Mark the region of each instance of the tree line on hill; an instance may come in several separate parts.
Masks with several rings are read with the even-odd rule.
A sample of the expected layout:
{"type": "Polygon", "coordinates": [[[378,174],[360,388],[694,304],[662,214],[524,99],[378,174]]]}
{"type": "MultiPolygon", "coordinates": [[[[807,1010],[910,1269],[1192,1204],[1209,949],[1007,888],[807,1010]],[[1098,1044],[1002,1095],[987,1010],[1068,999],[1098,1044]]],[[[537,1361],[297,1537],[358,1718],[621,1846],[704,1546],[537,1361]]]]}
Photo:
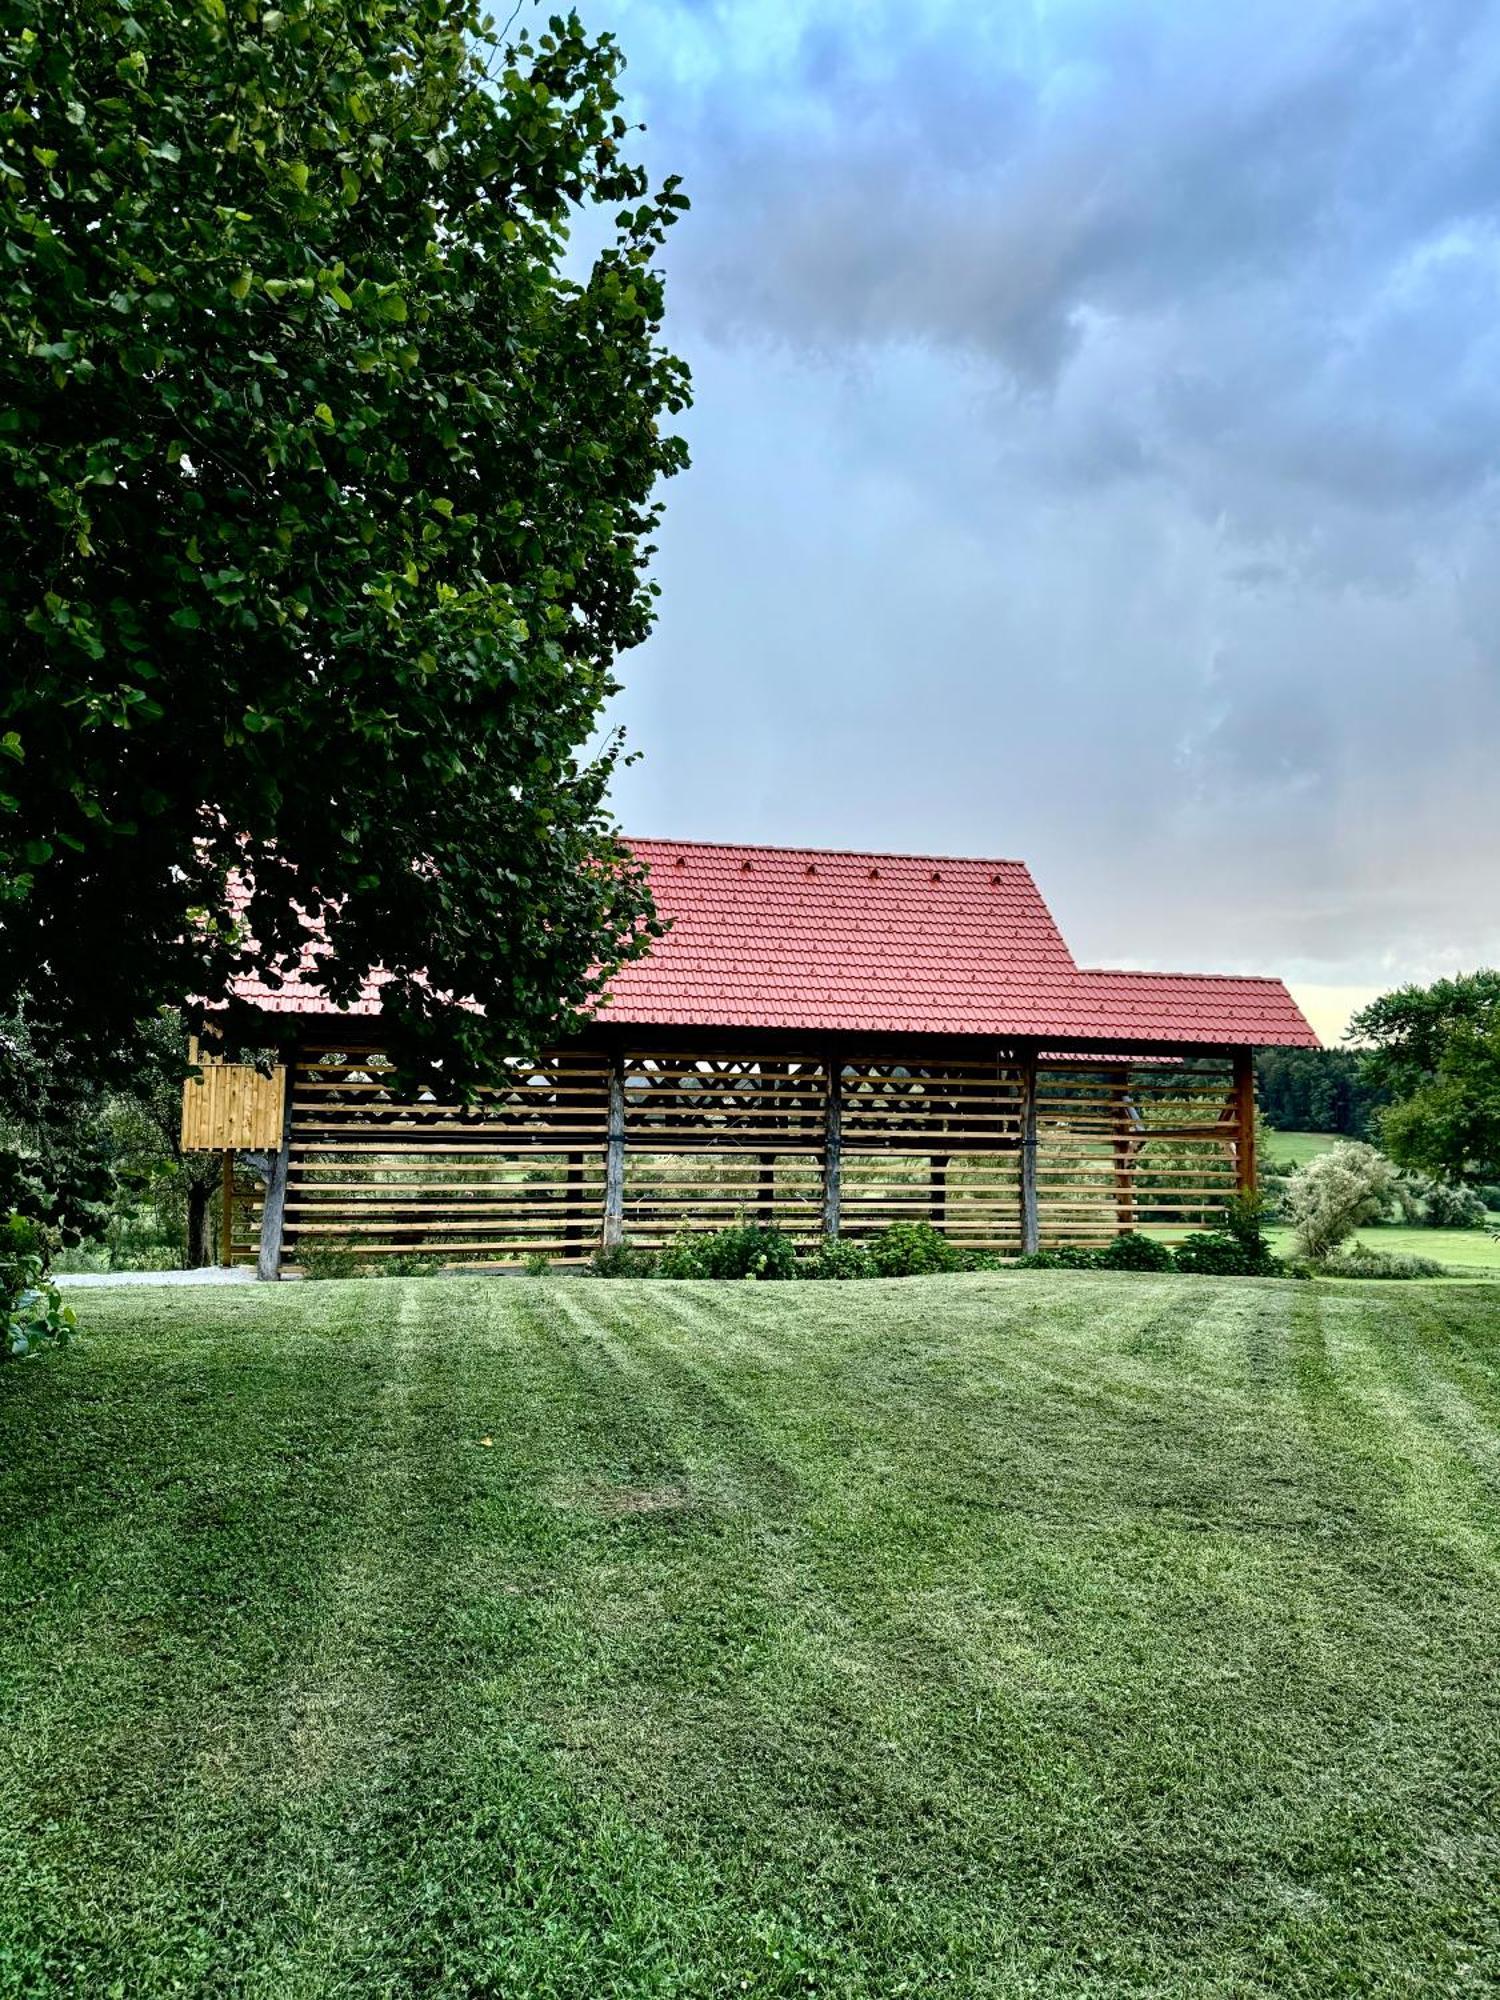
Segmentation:
{"type": "Polygon", "coordinates": [[[1317,1132],[1361,1140],[1371,1138],[1378,1112],[1386,1100],[1383,1091],[1366,1073],[1362,1056],[1352,1050],[1276,1048],[1261,1051],[1256,1058],[1257,1099],[1266,1123],[1278,1130],[1317,1132]]]}

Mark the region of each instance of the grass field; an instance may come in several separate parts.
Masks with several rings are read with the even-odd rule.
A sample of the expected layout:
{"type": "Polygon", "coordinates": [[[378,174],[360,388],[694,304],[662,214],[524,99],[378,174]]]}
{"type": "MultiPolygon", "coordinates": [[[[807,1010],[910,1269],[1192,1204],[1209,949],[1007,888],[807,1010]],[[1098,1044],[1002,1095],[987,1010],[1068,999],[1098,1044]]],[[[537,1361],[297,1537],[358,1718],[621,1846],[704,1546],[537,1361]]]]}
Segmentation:
{"type": "Polygon", "coordinates": [[[1301,1166],[1318,1154],[1342,1142],[1339,1135],[1315,1132],[1295,1132],[1269,1130],[1264,1133],[1263,1150],[1267,1159],[1278,1164],[1301,1166]]]}
{"type": "Polygon", "coordinates": [[[1032,1273],[816,1288],[459,1280],[81,1294],[87,1334],[74,1350],[0,1371],[4,1615],[0,1627],[0,1992],[7,1994],[337,1996],[1034,1996],[1450,1995],[1494,1989],[1500,1724],[1493,1667],[1500,1628],[1500,1286],[1332,1286],[1032,1273]]]}
{"type": "MultiPolygon", "coordinates": [[[[1429,1228],[1381,1225],[1359,1229],[1356,1239],[1368,1247],[1389,1254],[1416,1256],[1436,1260],[1456,1275],[1492,1277],[1500,1281],[1500,1244],[1480,1229],[1433,1229],[1429,1228]]],[[[1277,1255],[1287,1257],[1294,1255],[1293,1233],[1287,1228],[1272,1225],[1265,1233],[1277,1255]]]]}

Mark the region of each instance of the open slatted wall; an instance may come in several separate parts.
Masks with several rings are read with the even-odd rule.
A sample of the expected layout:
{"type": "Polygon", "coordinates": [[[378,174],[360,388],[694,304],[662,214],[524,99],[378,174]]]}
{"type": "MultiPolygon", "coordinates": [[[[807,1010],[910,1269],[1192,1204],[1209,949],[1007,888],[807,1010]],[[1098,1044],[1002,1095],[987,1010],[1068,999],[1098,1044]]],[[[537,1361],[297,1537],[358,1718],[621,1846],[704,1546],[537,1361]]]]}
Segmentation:
{"type": "Polygon", "coordinates": [[[1013,1062],[953,1059],[892,1062],[867,1059],[843,1064],[841,1082],[841,1230],[852,1237],[868,1236],[896,1221],[927,1221],[960,1245],[1005,1253],[1020,1250],[1021,1077],[1013,1062]]]}
{"type": "MultiPolygon", "coordinates": [[[[599,1240],[603,1220],[610,1067],[604,1054],[570,1049],[510,1065],[510,1079],[472,1105],[397,1098],[390,1063],[376,1048],[304,1050],[294,1072],[284,1262],[295,1268],[299,1243],[337,1244],[371,1258],[417,1252],[463,1268],[514,1267],[531,1254],[581,1265],[599,1240]]],[[[830,1065],[818,1058],[631,1053],[623,1057],[623,1228],[634,1243],[658,1247],[684,1229],[709,1230],[744,1221],[772,1222],[805,1243],[822,1229],[830,1065]]],[[[1039,1062],[1036,1087],[1038,1213],[1042,1245],[1097,1242],[1127,1227],[1176,1234],[1217,1220],[1236,1187],[1240,1133],[1230,1057],[1100,1061],[1079,1056],[1039,1062]]],[[[877,1053],[837,1064],[841,1230],[859,1239],[898,1221],[928,1220],[959,1244],[1010,1255],[1021,1248],[1022,1074],[1013,1056],[881,1059],[877,1053]]]]}
{"type": "Polygon", "coordinates": [[[708,1230],[748,1222],[773,1224],[799,1240],[821,1231],[827,1078],[825,1065],[816,1060],[652,1054],[624,1058],[624,1229],[630,1240],[646,1247],[661,1245],[685,1229],[708,1230]]]}
{"type": "Polygon", "coordinates": [[[1216,1222],[1236,1188],[1239,1134],[1232,1064],[1228,1058],[1193,1058],[1170,1063],[1087,1064],[1086,1060],[1040,1064],[1037,1079],[1037,1176],[1041,1246],[1096,1242],[1132,1227],[1174,1234],[1216,1222]]]}
{"type": "Polygon", "coordinates": [[[432,1093],[405,1103],[396,1096],[390,1062],[378,1049],[304,1049],[293,1079],[284,1261],[295,1266],[299,1246],[317,1242],[353,1250],[367,1258],[422,1252],[450,1265],[474,1268],[515,1265],[534,1253],[562,1263],[586,1260],[599,1236],[609,1084],[605,1057],[572,1049],[508,1065],[509,1078],[469,1105],[442,1101],[432,1093]]]}

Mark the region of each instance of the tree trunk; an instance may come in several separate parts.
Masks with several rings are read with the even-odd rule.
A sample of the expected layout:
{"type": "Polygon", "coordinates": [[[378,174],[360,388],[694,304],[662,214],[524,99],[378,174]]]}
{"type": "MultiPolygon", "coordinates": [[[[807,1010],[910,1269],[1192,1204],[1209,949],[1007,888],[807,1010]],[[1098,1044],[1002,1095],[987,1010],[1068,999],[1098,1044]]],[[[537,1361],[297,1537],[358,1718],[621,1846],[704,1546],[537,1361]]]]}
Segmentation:
{"type": "Polygon", "coordinates": [[[187,1263],[190,1268],[199,1268],[213,1264],[215,1260],[211,1224],[212,1186],[190,1183],[187,1192],[187,1263]]]}

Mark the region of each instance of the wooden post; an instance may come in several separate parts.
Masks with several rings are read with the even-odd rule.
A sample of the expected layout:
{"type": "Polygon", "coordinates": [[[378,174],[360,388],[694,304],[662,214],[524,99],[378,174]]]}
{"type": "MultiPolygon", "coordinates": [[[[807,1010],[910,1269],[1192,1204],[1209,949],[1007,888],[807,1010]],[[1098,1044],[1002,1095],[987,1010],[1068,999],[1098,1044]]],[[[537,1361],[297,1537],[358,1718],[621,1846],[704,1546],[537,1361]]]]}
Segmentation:
{"type": "Polygon", "coordinates": [[[220,1231],[221,1265],[226,1268],[232,1266],[234,1249],[234,1153],[227,1149],[222,1153],[221,1172],[221,1226],[220,1231]]]}
{"type": "Polygon", "coordinates": [[[610,1056],[609,1081],[609,1100],[605,1168],[604,1211],[601,1241],[606,1248],[618,1245],[624,1238],[625,1098],[623,1052],[617,1051],[610,1056]]]}
{"type": "Polygon", "coordinates": [[[1255,1124],[1256,1100],[1253,1049],[1236,1049],[1234,1056],[1234,1094],[1236,1110],[1236,1136],[1237,1190],[1242,1195],[1254,1194],[1257,1183],[1255,1124]]]}
{"type": "Polygon", "coordinates": [[[1023,1052],[1019,1063],[1021,1090],[1020,1188],[1021,1247],[1024,1254],[1035,1253],[1039,1247],[1039,1216],[1037,1174],[1037,1059],[1035,1048],[1023,1052]]]}
{"type": "Polygon", "coordinates": [[[263,1201],[257,1271],[258,1280],[279,1281],[292,1128],[292,1098],[296,1059],[295,1053],[285,1066],[283,1090],[282,1126],[279,1144],[271,1155],[263,1201]]]}
{"type": "Polygon", "coordinates": [[[826,1088],[823,1157],[823,1232],[830,1237],[837,1237],[840,1231],[841,1183],[841,1128],[842,1060],[837,1051],[830,1051],[825,1059],[826,1088]]]}
{"type": "Polygon", "coordinates": [[[1122,1080],[1113,1086],[1113,1093],[1117,1098],[1113,1118],[1116,1134],[1113,1144],[1117,1231],[1126,1231],[1135,1228],[1134,1179],[1130,1130],[1129,1072],[1122,1080]]]}

